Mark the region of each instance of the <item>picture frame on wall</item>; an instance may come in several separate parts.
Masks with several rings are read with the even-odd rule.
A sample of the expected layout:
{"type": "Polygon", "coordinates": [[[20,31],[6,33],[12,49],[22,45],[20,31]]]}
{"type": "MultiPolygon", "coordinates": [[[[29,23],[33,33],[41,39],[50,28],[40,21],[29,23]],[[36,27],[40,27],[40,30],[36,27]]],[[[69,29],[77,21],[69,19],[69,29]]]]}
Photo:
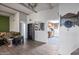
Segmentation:
{"type": "Polygon", "coordinates": [[[35,30],[39,30],[39,24],[35,23],[35,30]]]}
{"type": "Polygon", "coordinates": [[[35,23],[35,30],[42,31],[44,30],[44,23],[35,23]]]}
{"type": "Polygon", "coordinates": [[[44,23],[40,23],[40,30],[44,31],[44,23]]]}

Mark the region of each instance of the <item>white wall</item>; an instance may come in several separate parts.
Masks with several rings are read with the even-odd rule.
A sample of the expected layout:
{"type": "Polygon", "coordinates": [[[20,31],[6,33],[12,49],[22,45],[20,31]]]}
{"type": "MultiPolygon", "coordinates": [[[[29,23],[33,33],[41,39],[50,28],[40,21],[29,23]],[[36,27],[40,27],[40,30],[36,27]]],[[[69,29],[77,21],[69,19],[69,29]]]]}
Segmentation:
{"type": "Polygon", "coordinates": [[[50,9],[38,12],[39,13],[34,13],[28,16],[28,18],[33,20],[34,21],[45,21],[52,20],[59,19],[59,13],[58,15],[59,9],[59,7],[57,6],[52,9],[50,9]]]}
{"type": "Polygon", "coordinates": [[[18,11],[15,15],[11,15],[10,18],[10,31],[20,32],[19,31],[19,13],[18,11]]]}
{"type": "MultiPolygon", "coordinates": [[[[79,36],[78,38],[79,31],[79,27],[77,26],[70,28],[68,32],[67,29],[67,27],[66,29],[63,25],[61,28],[60,26],[60,32],[59,30],[60,33],[60,37],[59,35],[60,39],[60,49],[59,50],[60,54],[69,54],[73,51],[78,48],[79,42],[78,44],[79,38],[78,40],[79,36]]],[[[60,16],[61,15],[65,15],[67,13],[77,13],[79,10],[79,4],[75,4],[71,3],[73,4],[69,4],[65,3],[67,4],[60,4],[59,9],[60,16]]]]}
{"type": "Polygon", "coordinates": [[[66,29],[63,25],[60,29],[59,33],[60,32],[59,38],[60,36],[59,44],[60,42],[60,50],[59,50],[61,54],[69,54],[73,51],[78,48],[77,45],[77,37],[78,27],[76,26],[69,29],[69,31],[67,31],[67,27],[66,29]]]}
{"type": "Polygon", "coordinates": [[[44,42],[48,42],[48,33],[47,29],[48,23],[47,24],[48,20],[58,20],[59,19],[58,12],[58,7],[57,5],[54,9],[50,9],[38,12],[39,13],[35,13],[28,16],[28,23],[41,22],[45,23],[45,30],[43,31],[35,31],[35,40],[38,41],[44,42]],[[29,21],[30,18],[32,21],[29,21]]]}
{"type": "Polygon", "coordinates": [[[25,39],[27,39],[27,15],[26,15],[22,13],[20,13],[20,24],[22,21],[25,25],[25,39]]]}
{"type": "Polygon", "coordinates": [[[45,24],[44,27],[44,31],[35,31],[35,40],[37,41],[44,42],[48,42],[48,35],[47,26],[47,22],[42,22],[45,24]]]}

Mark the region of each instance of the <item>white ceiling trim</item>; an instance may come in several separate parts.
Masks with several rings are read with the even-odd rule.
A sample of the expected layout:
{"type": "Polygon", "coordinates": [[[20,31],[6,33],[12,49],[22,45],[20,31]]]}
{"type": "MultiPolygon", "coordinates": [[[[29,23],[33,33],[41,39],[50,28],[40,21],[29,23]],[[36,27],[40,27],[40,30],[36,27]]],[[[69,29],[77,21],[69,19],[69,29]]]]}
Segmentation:
{"type": "Polygon", "coordinates": [[[5,7],[9,8],[16,11],[21,12],[27,15],[30,15],[22,11],[16,9],[12,7],[10,7],[4,4],[0,3],[0,5],[4,6],[5,7]]]}

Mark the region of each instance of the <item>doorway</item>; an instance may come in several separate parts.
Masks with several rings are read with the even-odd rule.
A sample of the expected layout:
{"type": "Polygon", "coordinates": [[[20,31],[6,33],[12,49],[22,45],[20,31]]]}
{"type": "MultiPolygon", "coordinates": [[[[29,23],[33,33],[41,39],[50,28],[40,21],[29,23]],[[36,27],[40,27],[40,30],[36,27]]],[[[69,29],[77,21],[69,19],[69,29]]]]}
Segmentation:
{"type": "Polygon", "coordinates": [[[58,46],[59,36],[59,20],[53,20],[55,21],[51,20],[53,21],[48,21],[48,44],[52,44],[53,45],[58,46]]]}
{"type": "Polygon", "coordinates": [[[35,40],[35,35],[34,24],[33,23],[29,23],[28,26],[28,40],[35,40]]]}

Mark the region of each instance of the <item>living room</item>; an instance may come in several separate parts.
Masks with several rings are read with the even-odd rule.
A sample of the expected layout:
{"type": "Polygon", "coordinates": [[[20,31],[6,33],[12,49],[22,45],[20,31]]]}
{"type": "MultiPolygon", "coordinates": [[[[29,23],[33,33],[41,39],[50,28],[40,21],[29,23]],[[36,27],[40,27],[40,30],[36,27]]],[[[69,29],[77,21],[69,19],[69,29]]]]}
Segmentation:
{"type": "MultiPolygon", "coordinates": [[[[1,53],[1,54],[17,54],[18,51],[18,54],[40,54],[38,49],[40,48],[41,49],[41,48],[44,49],[43,51],[45,51],[45,52],[41,52],[41,54],[56,54],[57,52],[55,52],[53,51],[53,53],[51,53],[51,51],[53,47],[51,48],[49,53],[46,52],[49,51],[48,49],[45,50],[44,47],[51,47],[48,44],[44,45],[46,43],[48,42],[48,33],[47,33],[48,31],[47,31],[47,26],[49,25],[47,23],[48,23],[48,19],[50,19],[51,20],[53,18],[53,19],[56,19],[57,16],[57,19],[58,19],[58,14],[57,14],[58,10],[57,10],[58,4],[55,4],[56,5],[52,4],[52,5],[54,5],[54,7],[57,6],[54,10],[52,8],[51,4],[38,4],[38,7],[37,7],[37,12],[34,10],[33,9],[24,6],[25,4],[20,4],[19,2],[18,4],[14,3],[14,4],[10,4],[8,3],[6,4],[6,3],[4,3],[2,4],[2,3],[0,4],[0,14],[1,14],[1,17],[6,18],[5,20],[5,22],[7,22],[7,24],[5,23],[2,26],[3,29],[5,29],[5,30],[1,31],[1,39],[5,38],[7,41],[5,44],[2,44],[1,47],[3,47],[4,49],[1,48],[1,51],[3,51],[6,50],[6,52],[5,53],[1,53]],[[28,33],[28,24],[32,24],[33,26],[32,28],[34,28],[35,30],[33,31],[33,29],[29,31],[29,33],[28,33]],[[25,52],[25,50],[29,49],[28,50],[34,49],[35,51],[32,51],[32,52],[34,52],[34,53],[31,53],[31,51],[28,52],[27,51],[25,52]],[[19,49],[22,49],[23,50],[23,52],[21,52],[18,50],[18,47],[21,47],[19,49]],[[16,50],[13,52],[12,51],[10,52],[10,51],[8,51],[8,48],[9,50],[16,50]],[[54,12],[55,15],[52,18],[53,12],[54,12]],[[31,35],[29,33],[33,33],[33,35],[31,35]],[[37,49],[35,49],[35,47],[39,47],[37,49]],[[38,17],[38,14],[41,18],[38,17]],[[50,13],[48,15],[45,14],[50,13]],[[28,48],[25,47],[29,46],[28,48]],[[41,5],[44,5],[41,7],[41,5]],[[45,11],[45,9],[48,9],[45,11]],[[34,28],[34,25],[35,25],[35,28],[34,28]],[[27,41],[30,40],[30,42],[27,41]],[[37,53],[36,53],[36,50],[37,50],[37,53]],[[7,20],[7,18],[9,19],[7,20]],[[5,24],[7,25],[5,26],[5,24]],[[3,27],[4,25],[5,27],[3,27]],[[31,38],[29,39],[29,37],[31,38]],[[4,48],[3,46],[5,46],[4,48]],[[36,15],[36,16],[33,15],[36,15]],[[55,12],[55,11],[57,11],[55,12]],[[30,14],[28,15],[28,14],[30,14]],[[44,14],[42,15],[42,14],[44,14]],[[6,17],[8,17],[6,18],[6,17]],[[43,35],[45,35],[43,36],[43,35]],[[17,38],[15,39],[15,38],[17,38]],[[18,40],[18,39],[20,39],[18,40]],[[35,39],[33,40],[33,39],[35,39]],[[40,47],[40,46],[42,46],[40,47]],[[49,7],[50,6],[50,7],[49,7]],[[39,7],[39,8],[38,8],[39,7]],[[53,10],[53,11],[52,10],[53,10]],[[54,17],[55,16],[55,17],[54,17]],[[35,17],[35,18],[34,18],[35,17]],[[36,18],[37,17],[37,18],[36,18]],[[46,21],[46,22],[45,21],[46,21]],[[33,32],[32,32],[33,31],[33,32]],[[43,38],[42,37],[43,37],[43,38]],[[8,43],[7,42],[8,42],[8,43]],[[7,43],[7,44],[6,43],[7,43]],[[12,49],[11,48],[12,48],[12,49]]],[[[29,4],[26,3],[26,5],[29,5],[29,7],[32,7],[29,4]]],[[[36,8],[33,6],[34,8],[36,8]]],[[[31,27],[29,29],[31,29],[31,27]]],[[[37,5],[37,4],[34,4],[37,5]]],[[[40,51],[42,51],[40,50],[40,51]]]]}
{"type": "MultiPolygon", "coordinates": [[[[25,3],[27,4],[23,3],[16,3],[12,4],[11,2],[11,4],[7,3],[1,3],[0,5],[0,9],[1,19],[5,19],[6,17],[6,20],[1,20],[1,23],[0,24],[4,24],[2,26],[0,25],[2,28],[0,30],[2,31],[0,32],[3,37],[5,36],[5,38],[7,33],[10,39],[6,42],[10,42],[6,44],[9,48],[5,47],[7,48],[6,53],[0,53],[3,54],[22,54],[20,55],[25,54],[34,54],[32,55],[37,54],[37,55],[42,54],[46,54],[51,55],[49,54],[55,55],[55,54],[57,55],[62,54],[66,55],[70,54],[69,55],[73,52],[77,50],[79,47],[78,42],[79,44],[78,34],[79,34],[78,30],[79,30],[78,24],[79,25],[78,21],[77,17],[78,19],[78,10],[79,10],[78,6],[79,4],[74,4],[76,3],[71,4],[67,3],[69,4],[59,3],[61,4],[55,3],[51,3],[53,4],[47,3],[40,3],[36,4],[38,3],[33,4],[25,3]],[[47,42],[49,41],[48,34],[48,22],[52,20],[55,21],[57,21],[55,20],[59,21],[59,31],[58,29],[59,33],[59,36],[56,43],[58,44],[57,48],[54,44],[51,45],[47,42]],[[15,43],[13,45],[13,38],[17,38],[16,37],[20,38],[21,36],[22,40],[18,41],[23,44],[19,44],[18,42],[17,47],[15,43]],[[12,49],[16,51],[14,52],[12,52],[11,48],[14,48],[12,49]],[[7,52],[8,48],[9,50],[10,48],[11,52],[9,51],[7,52]],[[21,50],[22,48],[22,52],[19,52],[19,50],[21,50]],[[67,19],[69,23],[66,23],[67,19]],[[15,48],[14,46],[15,44],[15,48]],[[53,48],[53,52],[52,50],[53,48]],[[28,6],[30,7],[27,7],[28,6]],[[7,26],[4,26],[5,25],[7,26]],[[21,48],[18,48],[19,47],[21,48]]],[[[6,48],[0,50],[0,51],[5,50],[5,49],[6,48]]],[[[77,51],[76,54],[79,54],[77,51]]],[[[16,40],[15,41],[16,43],[16,40]]]]}

